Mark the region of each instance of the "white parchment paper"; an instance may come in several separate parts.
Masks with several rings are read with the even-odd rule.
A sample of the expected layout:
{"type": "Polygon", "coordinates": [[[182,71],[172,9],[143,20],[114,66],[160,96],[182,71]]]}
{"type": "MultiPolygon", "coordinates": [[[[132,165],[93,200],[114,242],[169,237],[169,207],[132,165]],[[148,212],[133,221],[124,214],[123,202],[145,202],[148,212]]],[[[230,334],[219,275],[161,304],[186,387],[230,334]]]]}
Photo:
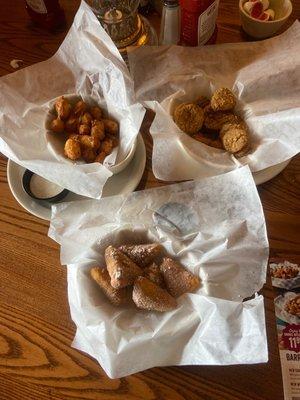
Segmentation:
{"type": "Polygon", "coordinates": [[[46,118],[53,105],[53,99],[66,94],[78,94],[86,100],[92,100],[104,108],[111,117],[119,121],[120,127],[120,144],[118,151],[106,158],[106,162],[113,164],[123,159],[132,145],[138,133],[144,114],[144,108],[135,102],[132,82],[128,70],[117,49],[85,2],[82,2],[71,27],[64,41],[55,55],[46,61],[39,63],[0,78],[0,151],[9,158],[23,166],[51,181],[74,192],[88,197],[99,198],[105,183],[112,174],[107,168],[98,163],[87,164],[82,162],[74,163],[64,157],[62,149],[58,152],[55,140],[51,140],[51,135],[47,134],[45,127],[46,118]]]}
{"type": "Polygon", "coordinates": [[[134,80],[137,99],[155,111],[156,115],[150,130],[154,140],[153,155],[153,172],[157,178],[168,181],[192,179],[220,174],[238,167],[242,164],[248,164],[253,173],[288,160],[300,151],[300,24],[297,20],[292,27],[280,36],[268,40],[250,43],[225,44],[192,48],[175,46],[153,47],[145,47],[132,51],[129,55],[130,69],[134,80]],[[252,153],[238,160],[224,151],[211,148],[191,138],[180,130],[173,121],[172,114],[175,106],[180,103],[193,101],[200,95],[210,96],[215,89],[222,86],[232,88],[238,99],[236,112],[244,118],[249,127],[251,135],[252,153]]]}
{"type": "Polygon", "coordinates": [[[260,201],[249,168],[244,167],[220,176],[132,193],[128,196],[116,196],[99,200],[85,200],[80,202],[64,203],[53,206],[49,236],[61,244],[61,263],[68,265],[68,296],[72,318],[77,326],[77,332],[73,345],[96,358],[109,376],[114,378],[123,376],[155,366],[195,364],[222,364],[255,363],[267,361],[267,347],[264,316],[263,297],[259,296],[245,302],[241,301],[255,293],[264,285],[268,255],[268,244],[264,217],[260,201]],[[202,279],[202,285],[197,293],[184,295],[179,298],[179,305],[174,311],[165,313],[145,312],[132,307],[118,308],[112,306],[89,276],[91,266],[104,265],[104,250],[109,244],[140,243],[150,241],[160,242],[168,254],[179,261],[202,279]]]}

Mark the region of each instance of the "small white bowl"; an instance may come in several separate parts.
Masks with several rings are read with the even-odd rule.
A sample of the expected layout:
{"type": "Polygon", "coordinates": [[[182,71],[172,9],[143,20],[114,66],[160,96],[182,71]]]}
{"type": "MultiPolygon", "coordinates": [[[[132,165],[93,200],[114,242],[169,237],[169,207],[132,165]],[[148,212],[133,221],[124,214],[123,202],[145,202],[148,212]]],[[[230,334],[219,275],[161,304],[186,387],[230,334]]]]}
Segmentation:
{"type": "MultiPolygon", "coordinates": [[[[68,159],[64,156],[64,144],[68,137],[67,133],[58,134],[51,131],[50,126],[51,121],[57,117],[54,108],[54,104],[59,97],[53,100],[50,105],[50,109],[46,116],[45,125],[46,130],[49,143],[51,150],[60,156],[65,160],[69,161],[71,164],[75,162],[68,159]]],[[[124,170],[128,166],[134,155],[136,150],[137,144],[137,139],[136,137],[129,151],[124,159],[118,163],[114,165],[110,166],[106,166],[113,174],[117,174],[124,170]]],[[[79,100],[82,100],[82,97],[76,94],[67,94],[63,95],[70,103],[73,107],[79,100]]],[[[98,106],[97,102],[91,97],[86,99],[86,103],[90,106],[98,106]]],[[[83,161],[76,161],[76,163],[81,164],[86,163],[83,161]]]]}
{"type": "Polygon", "coordinates": [[[239,9],[243,30],[248,34],[253,37],[258,39],[262,39],[270,37],[274,35],[288,19],[292,12],[292,4],[290,0],[270,1],[270,8],[274,8],[275,14],[275,20],[271,21],[263,21],[256,19],[252,17],[244,10],[243,5],[248,0],[239,0],[239,9]]]}

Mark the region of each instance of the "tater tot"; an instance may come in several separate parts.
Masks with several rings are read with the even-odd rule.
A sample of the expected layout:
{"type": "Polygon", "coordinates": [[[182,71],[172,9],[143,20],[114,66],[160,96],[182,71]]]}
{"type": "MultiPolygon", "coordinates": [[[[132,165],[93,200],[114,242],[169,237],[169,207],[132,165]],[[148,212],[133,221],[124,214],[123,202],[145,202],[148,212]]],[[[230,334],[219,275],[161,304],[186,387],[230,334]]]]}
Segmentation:
{"type": "Polygon", "coordinates": [[[57,118],[51,121],[50,127],[53,132],[60,133],[64,131],[64,122],[59,118],[57,118]]]}
{"type": "Polygon", "coordinates": [[[119,130],[119,126],[117,122],[109,119],[103,119],[104,127],[105,127],[105,131],[109,134],[113,135],[117,135],[119,130]]]}
{"type": "Polygon", "coordinates": [[[81,156],[81,150],[80,143],[77,141],[72,139],[68,139],[65,144],[64,148],[64,152],[67,157],[72,160],[75,160],[80,158],[81,156]]]}

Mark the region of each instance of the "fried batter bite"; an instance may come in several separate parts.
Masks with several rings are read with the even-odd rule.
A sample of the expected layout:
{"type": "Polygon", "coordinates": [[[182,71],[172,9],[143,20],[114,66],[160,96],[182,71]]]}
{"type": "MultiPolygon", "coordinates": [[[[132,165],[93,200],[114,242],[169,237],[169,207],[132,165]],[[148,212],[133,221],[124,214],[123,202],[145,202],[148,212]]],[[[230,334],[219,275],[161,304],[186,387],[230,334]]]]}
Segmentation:
{"type": "Polygon", "coordinates": [[[177,304],[176,300],[165,290],[161,288],[155,284],[145,277],[139,276],[134,283],[132,298],[137,307],[145,310],[162,312],[169,311],[176,308],[177,304]]]}
{"type": "Polygon", "coordinates": [[[59,118],[55,118],[57,119],[52,120],[50,126],[51,130],[56,133],[62,133],[64,130],[64,122],[59,118]]]}
{"type": "Polygon", "coordinates": [[[64,150],[65,155],[70,159],[72,160],[76,160],[80,158],[81,156],[81,149],[80,144],[78,141],[69,138],[65,143],[64,150]]]}
{"type": "Polygon", "coordinates": [[[111,303],[116,306],[124,305],[130,302],[131,298],[131,289],[127,288],[116,289],[111,286],[109,273],[106,268],[94,267],[90,270],[90,274],[94,281],[98,284],[101,289],[111,303]]]}
{"type": "Polygon", "coordinates": [[[242,121],[239,117],[233,114],[234,113],[220,111],[216,112],[214,112],[210,106],[205,108],[204,113],[205,115],[204,120],[204,124],[205,128],[212,130],[215,130],[220,131],[223,126],[224,125],[228,123],[241,123],[242,121]]]}
{"type": "Polygon", "coordinates": [[[71,106],[67,99],[64,98],[64,96],[62,96],[56,101],[55,106],[55,108],[58,116],[61,120],[65,120],[69,117],[71,110],[71,106]]]}
{"type": "Polygon", "coordinates": [[[137,276],[142,275],[142,269],[137,265],[129,258],[123,253],[113,246],[108,246],[105,251],[105,259],[107,267],[111,280],[111,285],[116,289],[132,285],[137,276]]]}
{"type": "Polygon", "coordinates": [[[81,100],[79,101],[75,104],[73,112],[76,116],[80,116],[81,115],[87,110],[87,106],[85,102],[81,100]]]}
{"type": "Polygon", "coordinates": [[[98,138],[93,137],[89,135],[79,135],[79,140],[82,146],[88,148],[95,149],[93,150],[98,150],[100,146],[100,142],[98,138]]]}
{"type": "Polygon", "coordinates": [[[88,163],[93,163],[95,161],[96,157],[96,151],[92,148],[86,147],[82,147],[82,151],[81,149],[82,154],[82,158],[88,163]]]}
{"type": "Polygon", "coordinates": [[[162,288],[165,288],[164,279],[159,267],[156,263],[152,263],[144,269],[144,276],[154,283],[162,288]]]}
{"type": "Polygon", "coordinates": [[[152,244],[129,245],[123,245],[118,248],[121,252],[125,254],[134,262],[142,268],[146,266],[152,262],[156,257],[160,255],[163,249],[162,245],[158,243],[150,243],[152,244]]]}
{"type": "Polygon", "coordinates": [[[89,112],[85,112],[80,118],[80,122],[81,124],[90,126],[92,122],[92,117],[90,113],[89,112]]]}
{"type": "Polygon", "coordinates": [[[89,135],[91,131],[91,129],[89,125],[81,124],[79,127],[79,134],[82,135],[89,135]]]}
{"type": "Polygon", "coordinates": [[[80,139],[81,135],[75,133],[71,133],[70,135],[69,133],[69,139],[72,139],[80,142],[80,139]]]}
{"type": "Polygon", "coordinates": [[[65,126],[65,130],[69,133],[77,131],[78,127],[78,120],[75,116],[71,114],[67,120],[66,119],[65,126]]]}
{"type": "Polygon", "coordinates": [[[200,278],[184,268],[182,265],[170,258],[164,258],[160,268],[163,275],[166,286],[168,291],[172,296],[176,298],[180,296],[185,293],[191,293],[198,289],[200,285],[200,278]]]}
{"type": "Polygon", "coordinates": [[[117,136],[115,136],[107,135],[106,137],[112,141],[112,144],[113,148],[118,146],[119,144],[119,140],[117,136]]]}
{"type": "Polygon", "coordinates": [[[239,124],[225,124],[220,132],[220,136],[225,150],[231,153],[237,153],[246,147],[249,143],[249,139],[247,131],[239,124]]]}
{"type": "Polygon", "coordinates": [[[246,146],[239,151],[235,153],[234,152],[234,156],[237,158],[240,158],[245,156],[249,154],[251,150],[251,147],[249,143],[246,146]]]}
{"type": "Polygon", "coordinates": [[[195,101],[195,105],[196,104],[203,109],[207,106],[210,105],[210,101],[207,97],[203,96],[199,96],[195,101]]]}
{"type": "Polygon", "coordinates": [[[105,130],[105,132],[111,135],[117,135],[119,130],[119,126],[117,122],[109,119],[103,119],[104,126],[105,130]]]}
{"type": "Polygon", "coordinates": [[[96,106],[90,108],[90,112],[94,119],[99,120],[102,118],[103,114],[103,113],[100,107],[96,106]]]}
{"type": "Polygon", "coordinates": [[[106,157],[106,153],[102,152],[101,152],[96,156],[95,161],[96,162],[98,162],[102,164],[104,160],[106,157]]]}
{"type": "Polygon", "coordinates": [[[201,107],[196,104],[192,103],[183,103],[176,107],[174,114],[174,120],[178,127],[184,132],[190,135],[194,134],[201,129],[204,119],[204,113],[201,107]]]}
{"type": "Polygon", "coordinates": [[[113,148],[113,141],[110,139],[106,138],[106,139],[102,141],[101,146],[100,145],[101,152],[103,152],[107,155],[108,155],[112,152],[113,148]]]}
{"type": "Polygon", "coordinates": [[[236,103],[236,98],[232,91],[230,89],[226,88],[223,87],[216,90],[213,95],[211,99],[211,106],[214,111],[227,111],[231,110],[235,107],[236,103]]]}
{"type": "Polygon", "coordinates": [[[91,132],[91,136],[99,138],[99,140],[103,140],[105,136],[105,132],[104,123],[103,121],[93,120],[92,123],[91,132]]]}
{"type": "Polygon", "coordinates": [[[215,139],[209,137],[201,132],[199,132],[194,135],[193,136],[194,139],[203,143],[211,147],[213,147],[219,149],[223,149],[223,146],[221,141],[219,138],[215,139]]]}

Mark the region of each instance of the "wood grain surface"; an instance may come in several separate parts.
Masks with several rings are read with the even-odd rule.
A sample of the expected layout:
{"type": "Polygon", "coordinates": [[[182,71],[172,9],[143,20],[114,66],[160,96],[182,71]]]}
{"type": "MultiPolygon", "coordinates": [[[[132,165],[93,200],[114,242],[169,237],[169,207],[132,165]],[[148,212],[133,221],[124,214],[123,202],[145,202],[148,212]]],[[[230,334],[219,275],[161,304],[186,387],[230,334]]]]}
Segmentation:
{"type": "MultiPolygon", "coordinates": [[[[179,367],[155,368],[121,379],[110,380],[95,361],[87,355],[70,347],[76,329],[70,318],[66,289],[66,271],[59,263],[59,246],[47,237],[48,223],[31,215],[18,205],[9,190],[6,174],[6,159],[2,156],[0,160],[0,379],[0,400],[62,400],[71,399],[130,400],[136,399],[150,400],[283,400],[282,384],[276,333],[272,291],[269,279],[263,290],[266,301],[266,313],[269,348],[269,362],[265,364],[244,366],[212,367],[179,367]]],[[[300,209],[299,198],[300,157],[295,157],[281,174],[269,182],[258,187],[265,212],[272,256],[300,261],[299,214],[300,209]]],[[[46,59],[55,53],[68,30],[51,35],[32,26],[24,9],[24,0],[0,1],[0,75],[14,72],[9,63],[13,59],[24,59],[24,67],[46,59]]],[[[249,39],[240,29],[237,0],[221,0],[218,23],[219,27],[218,42],[236,42],[249,39]]],[[[147,149],[147,166],[138,189],[166,184],[155,180],[151,170],[151,151],[152,145],[148,129],[152,117],[149,113],[142,130],[147,149]]],[[[66,12],[69,27],[79,4],[77,0],[60,1],[66,12]]],[[[300,17],[300,5],[298,0],[294,2],[294,10],[288,24],[300,17]]],[[[159,16],[153,14],[150,18],[157,30],[159,26],[159,16]]]]}

